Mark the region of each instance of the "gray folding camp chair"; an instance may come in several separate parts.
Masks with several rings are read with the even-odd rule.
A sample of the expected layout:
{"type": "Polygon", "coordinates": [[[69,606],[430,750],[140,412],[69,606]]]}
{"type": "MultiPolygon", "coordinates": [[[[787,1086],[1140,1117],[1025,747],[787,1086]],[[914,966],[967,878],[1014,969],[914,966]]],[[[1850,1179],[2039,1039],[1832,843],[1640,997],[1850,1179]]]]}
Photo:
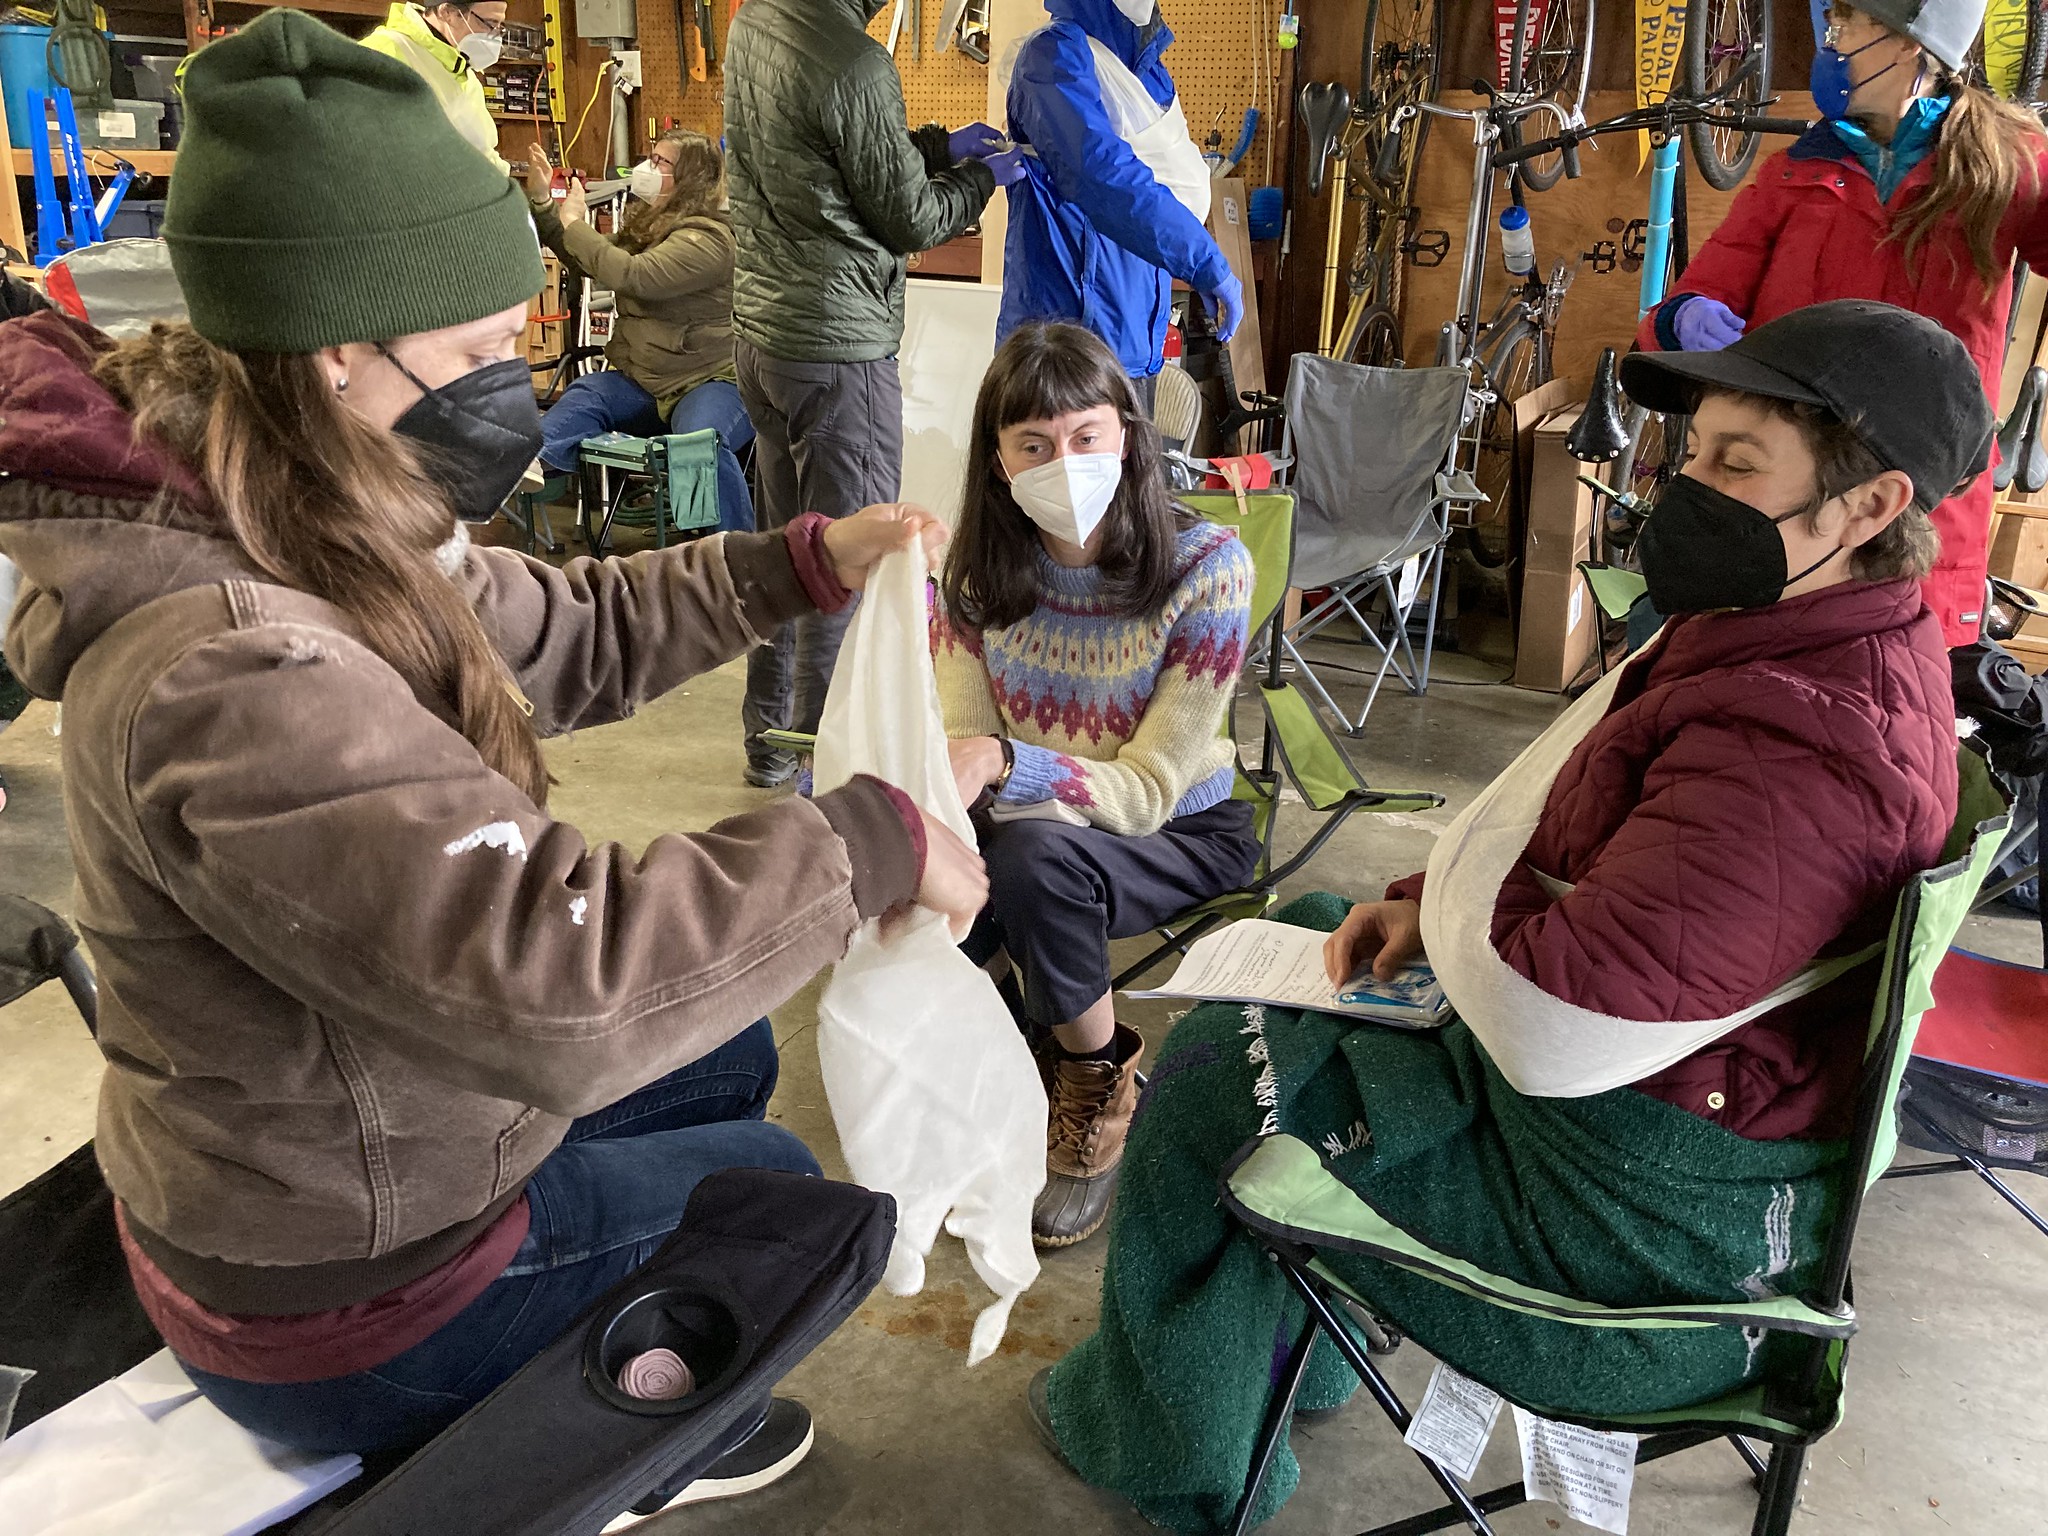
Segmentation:
{"type": "Polygon", "coordinates": [[[1296,458],[1291,483],[1299,505],[1292,586],[1327,593],[1285,631],[1281,644],[1311,690],[1347,734],[1357,735],[1390,669],[1415,694],[1427,689],[1446,548],[1454,516],[1486,499],[1454,459],[1468,388],[1467,374],[1454,368],[1381,369],[1297,353],[1292,362],[1287,389],[1284,452],[1296,458]],[[1379,652],[1377,667],[1354,668],[1322,658],[1312,665],[1300,647],[1344,618],[1379,652]],[[1333,698],[1317,668],[1370,675],[1367,694],[1354,719],[1333,698]],[[1408,619],[1427,589],[1427,622],[1419,661],[1410,640],[1408,619]]]}

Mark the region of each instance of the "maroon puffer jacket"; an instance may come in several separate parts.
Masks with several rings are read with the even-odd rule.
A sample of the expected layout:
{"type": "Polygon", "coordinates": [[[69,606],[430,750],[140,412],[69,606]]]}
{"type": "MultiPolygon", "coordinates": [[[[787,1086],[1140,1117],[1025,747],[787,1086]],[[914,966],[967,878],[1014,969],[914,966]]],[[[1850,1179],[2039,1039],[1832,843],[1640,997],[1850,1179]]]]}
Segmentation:
{"type": "MultiPolygon", "coordinates": [[[[1818,956],[1859,948],[1884,937],[1891,893],[1937,859],[1954,815],[1957,785],[1955,718],[1940,628],[1914,581],[1844,584],[1757,610],[1674,619],[1656,649],[1628,664],[1609,711],[1575,750],[1554,784],[1537,830],[1496,905],[1492,941],[1507,963],[1556,998],[1621,1018],[1684,1020],[1727,1016],[1753,1003],[1818,956]],[[1560,900],[1548,897],[1531,868],[1576,886],[1560,900]]],[[[1878,977],[1868,964],[1815,993],[1763,1016],[1634,1087],[1755,1139],[1842,1134],[1878,977]]],[[[1421,876],[1391,887],[1389,898],[1419,899],[1421,876]]]]}

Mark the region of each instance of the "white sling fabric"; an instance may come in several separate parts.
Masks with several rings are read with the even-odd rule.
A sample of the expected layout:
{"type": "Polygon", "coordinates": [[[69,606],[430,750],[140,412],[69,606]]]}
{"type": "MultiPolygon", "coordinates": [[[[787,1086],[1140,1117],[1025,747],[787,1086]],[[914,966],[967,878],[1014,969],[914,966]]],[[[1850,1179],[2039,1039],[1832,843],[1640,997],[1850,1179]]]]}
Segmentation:
{"type": "MultiPolygon", "coordinates": [[[[997,1297],[974,1322],[967,1363],[976,1364],[997,1348],[1014,1300],[1039,1274],[1031,1236],[1031,1211],[1045,1174],[1046,1098],[1028,1047],[988,975],[964,956],[940,915],[921,909],[887,934],[875,920],[858,930],[818,1004],[821,1076],[853,1180],[893,1196],[898,1206],[897,1235],[883,1283],[896,1295],[916,1294],[924,1282],[924,1260],[941,1228],[965,1241],[973,1267],[997,1297]]],[[[972,846],[975,839],[953,779],[928,648],[925,558],[916,546],[878,563],[845,639],[823,712],[814,762],[815,790],[821,794],[864,772],[895,785],[972,846]]]]}
{"type": "Polygon", "coordinates": [[[1210,167],[1191,138],[1178,95],[1162,109],[1144,85],[1107,46],[1091,37],[1089,41],[1101,95],[1111,126],[1159,182],[1200,222],[1206,222],[1211,207],[1212,179],[1210,167]]]}
{"type": "MultiPolygon", "coordinates": [[[[1554,781],[1576,746],[1604,716],[1622,674],[1617,667],[1572,705],[1459,815],[1433,849],[1427,868],[1420,920],[1427,954],[1451,1003],[1510,1084],[1529,1097],[1585,1097],[1637,1081],[1686,1057],[1749,1021],[1820,987],[1882,950],[1882,946],[1810,964],[1756,1003],[1726,1018],[1688,1021],[1638,1021],[1577,1007],[1545,992],[1502,960],[1492,945],[1491,925],[1501,887],[1528,846],[1554,781]]],[[[1539,874],[1553,895],[1568,887],[1539,874]]]]}

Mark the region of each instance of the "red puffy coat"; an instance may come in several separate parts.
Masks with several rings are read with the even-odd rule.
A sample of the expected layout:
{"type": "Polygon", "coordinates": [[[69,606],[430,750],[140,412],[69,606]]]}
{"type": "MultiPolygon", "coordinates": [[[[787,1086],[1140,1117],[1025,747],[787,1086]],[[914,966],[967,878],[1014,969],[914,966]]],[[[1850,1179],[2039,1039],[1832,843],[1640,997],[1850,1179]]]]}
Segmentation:
{"type": "MultiPolygon", "coordinates": [[[[1952,217],[1923,244],[1910,274],[1899,242],[1886,240],[1894,211],[1921,194],[1932,182],[1936,156],[1930,155],[1904,179],[1889,206],[1880,203],[1869,172],[1825,122],[1770,159],[1733,204],[1726,219],[1688,265],[1671,300],[1644,319],[1636,342],[1645,350],[1676,348],[1668,320],[1679,296],[1700,295],[1719,300],[1754,326],[1810,304],[1844,298],[1879,300],[1929,316],[1964,343],[1980,368],[1987,394],[1997,404],[2005,355],[2011,280],[2003,276],[1987,295],[1952,217]]],[[[1950,647],[1976,640],[1984,593],[1993,487],[1987,474],[1932,513],[1942,544],[1940,559],[1923,587],[1950,647]]],[[[1996,238],[1995,259],[2004,270],[2015,252],[2038,273],[2048,267],[2048,151],[2021,181],[1996,238]]]]}
{"type": "MultiPolygon", "coordinates": [[[[1497,901],[1491,939],[1503,960],[1554,997],[1620,1018],[1683,1020],[1725,1017],[1754,1003],[1819,955],[1851,951],[1883,939],[1891,897],[1913,873],[1935,864],[1953,819],[1958,781],[1951,680],[1937,625],[1913,582],[1844,583],[1760,609],[1675,618],[1658,646],[1629,663],[1607,713],[1576,747],[1552,787],[1534,837],[1497,901]],[[1560,899],[1547,894],[1532,869],[1576,887],[1560,899]]],[[[1754,1020],[1634,1087],[1754,1139],[1843,1133],[1876,988],[1877,966],[1864,964],[1822,989],[1754,1020]]],[[[1390,899],[1419,899],[1419,875],[1391,888],[1390,899]]]]}

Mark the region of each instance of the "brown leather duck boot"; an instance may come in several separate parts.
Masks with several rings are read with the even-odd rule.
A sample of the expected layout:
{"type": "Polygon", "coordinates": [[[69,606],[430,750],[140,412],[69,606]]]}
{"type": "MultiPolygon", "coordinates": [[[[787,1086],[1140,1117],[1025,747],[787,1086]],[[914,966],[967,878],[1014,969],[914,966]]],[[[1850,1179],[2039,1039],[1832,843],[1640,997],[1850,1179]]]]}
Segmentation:
{"type": "Polygon", "coordinates": [[[1127,1134],[1138,1097],[1136,1077],[1143,1042],[1136,1032],[1119,1023],[1114,1038],[1114,1062],[1055,1055],[1049,1097],[1047,1182],[1033,1209],[1033,1239],[1040,1248],[1058,1248],[1078,1243],[1095,1233],[1105,1222],[1112,1202],[1127,1134]]]}

